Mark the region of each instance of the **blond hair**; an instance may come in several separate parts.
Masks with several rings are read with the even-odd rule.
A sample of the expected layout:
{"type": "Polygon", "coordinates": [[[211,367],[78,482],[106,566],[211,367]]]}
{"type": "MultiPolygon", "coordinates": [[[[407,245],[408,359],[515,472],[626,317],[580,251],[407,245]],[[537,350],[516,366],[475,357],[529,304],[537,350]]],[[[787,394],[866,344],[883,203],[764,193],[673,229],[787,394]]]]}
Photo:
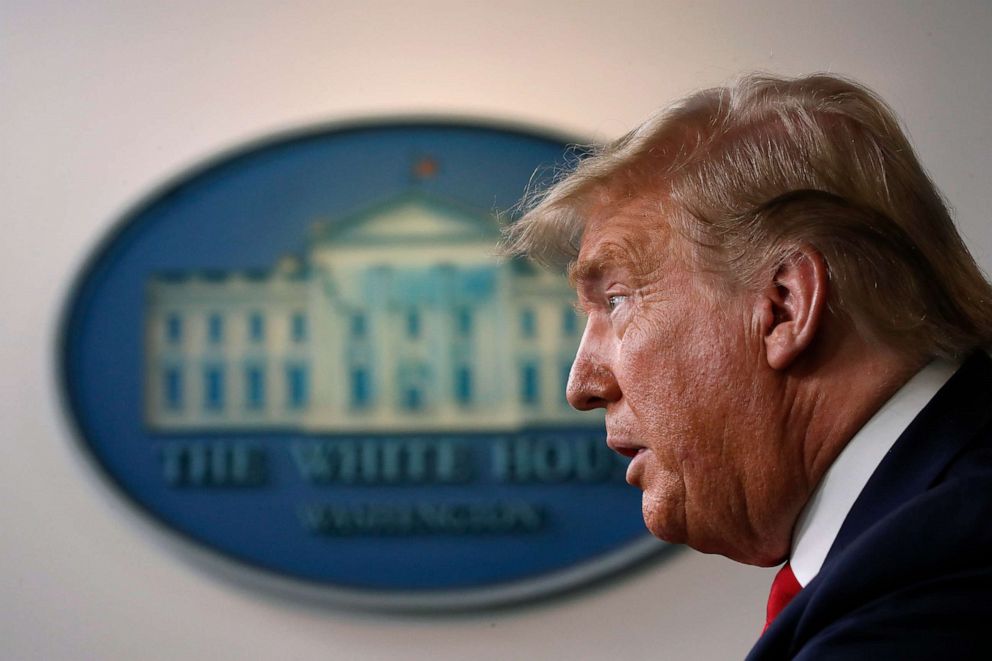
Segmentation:
{"type": "Polygon", "coordinates": [[[830,275],[829,307],[865,336],[915,356],[957,357],[992,340],[992,290],[958,234],[940,194],[919,163],[893,112],[874,93],[857,83],[827,74],[792,79],[750,74],[731,86],[700,91],[664,110],[616,142],[596,149],[546,190],[526,198],[523,218],[505,228],[504,247],[509,254],[525,255],[545,264],[562,265],[575,259],[588,212],[642,198],[656,207],[658,219],[690,240],[697,262],[732,287],[759,286],[800,245],[811,245],[824,256],[830,275]]]}

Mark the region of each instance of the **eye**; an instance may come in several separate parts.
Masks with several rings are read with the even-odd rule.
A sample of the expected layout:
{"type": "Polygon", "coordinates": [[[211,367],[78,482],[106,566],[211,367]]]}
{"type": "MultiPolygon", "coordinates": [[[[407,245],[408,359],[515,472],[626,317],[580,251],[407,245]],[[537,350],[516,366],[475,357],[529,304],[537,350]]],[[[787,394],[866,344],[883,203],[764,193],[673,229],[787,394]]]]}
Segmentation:
{"type": "Polygon", "coordinates": [[[626,295],[611,295],[607,297],[607,305],[611,313],[628,298],[626,295]]]}

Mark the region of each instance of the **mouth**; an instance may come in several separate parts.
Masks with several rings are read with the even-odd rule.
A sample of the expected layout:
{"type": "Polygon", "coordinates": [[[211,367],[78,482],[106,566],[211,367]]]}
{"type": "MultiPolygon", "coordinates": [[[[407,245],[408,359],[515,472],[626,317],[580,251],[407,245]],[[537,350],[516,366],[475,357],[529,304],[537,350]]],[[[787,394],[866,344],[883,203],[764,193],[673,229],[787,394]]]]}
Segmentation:
{"type": "Polygon", "coordinates": [[[647,449],[647,448],[623,442],[608,439],[607,444],[610,449],[628,458],[633,458],[647,449]]]}
{"type": "Polygon", "coordinates": [[[641,476],[644,471],[643,463],[647,460],[643,457],[648,450],[647,447],[639,446],[624,442],[616,441],[612,439],[607,439],[607,445],[614,451],[630,459],[626,472],[626,481],[633,486],[641,488],[641,476]]]}

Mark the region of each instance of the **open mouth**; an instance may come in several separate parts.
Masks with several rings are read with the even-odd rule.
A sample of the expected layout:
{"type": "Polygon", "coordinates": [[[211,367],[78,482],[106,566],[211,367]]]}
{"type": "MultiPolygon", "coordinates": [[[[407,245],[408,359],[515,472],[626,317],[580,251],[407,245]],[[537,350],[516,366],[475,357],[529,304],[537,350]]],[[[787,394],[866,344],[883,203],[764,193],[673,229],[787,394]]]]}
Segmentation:
{"type": "Polygon", "coordinates": [[[645,450],[646,448],[633,447],[629,446],[619,446],[612,449],[618,453],[629,458],[633,458],[641,452],[645,450]]]}

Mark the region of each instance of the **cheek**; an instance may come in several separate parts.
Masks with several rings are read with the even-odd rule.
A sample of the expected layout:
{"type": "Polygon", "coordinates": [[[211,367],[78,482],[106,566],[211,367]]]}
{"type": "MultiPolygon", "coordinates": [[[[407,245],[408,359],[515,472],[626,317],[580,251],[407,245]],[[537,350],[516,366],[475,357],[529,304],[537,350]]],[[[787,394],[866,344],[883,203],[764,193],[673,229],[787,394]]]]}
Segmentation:
{"type": "Polygon", "coordinates": [[[682,363],[682,358],[663,338],[671,337],[667,331],[659,332],[658,323],[651,326],[640,324],[628,329],[623,339],[618,361],[619,367],[617,376],[630,414],[644,436],[642,440],[657,450],[663,446],[670,448],[680,435],[677,430],[682,426],[688,411],[687,404],[692,401],[691,380],[687,378],[685,367],[682,363]]]}
{"type": "Polygon", "coordinates": [[[686,378],[693,360],[693,354],[704,351],[685,340],[686,331],[681,328],[682,324],[645,319],[640,319],[631,323],[621,340],[619,357],[620,371],[627,382],[631,397],[646,405],[659,406],[666,408],[673,403],[680,402],[691,379],[686,378]]]}
{"type": "Polygon", "coordinates": [[[734,389],[742,347],[731,324],[722,322],[716,314],[712,312],[690,318],[666,317],[667,321],[644,319],[630,325],[621,342],[617,377],[632,417],[649,437],[643,440],[679,462],[710,454],[709,450],[718,451],[719,429],[733,423],[732,416],[734,389]]]}

